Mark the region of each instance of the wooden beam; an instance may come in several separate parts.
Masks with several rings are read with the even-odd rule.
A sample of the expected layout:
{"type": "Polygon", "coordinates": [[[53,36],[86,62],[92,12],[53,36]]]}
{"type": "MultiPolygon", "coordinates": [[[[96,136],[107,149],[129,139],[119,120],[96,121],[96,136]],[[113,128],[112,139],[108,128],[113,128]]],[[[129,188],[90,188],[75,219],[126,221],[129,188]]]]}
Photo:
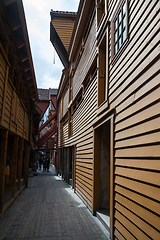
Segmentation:
{"type": "Polygon", "coordinates": [[[32,77],[32,73],[31,75],[30,71],[27,71],[25,74],[25,79],[26,77],[27,81],[31,79],[32,77]]]}
{"type": "Polygon", "coordinates": [[[19,138],[20,137],[16,136],[14,138],[14,145],[13,154],[11,162],[11,198],[13,198],[15,196],[16,186],[17,169],[17,165],[18,151],[19,138]]]}
{"type": "Polygon", "coordinates": [[[24,139],[20,139],[19,148],[18,164],[18,189],[17,187],[18,191],[21,189],[21,185],[22,171],[22,167],[23,153],[24,143],[24,139]]]}
{"type": "Polygon", "coordinates": [[[12,37],[12,38],[17,48],[19,49],[25,45],[25,43],[14,31],[12,37]]]}
{"type": "Polygon", "coordinates": [[[19,50],[18,49],[17,54],[21,62],[23,62],[27,60],[28,59],[28,55],[21,50],[19,50]]]}
{"type": "Polygon", "coordinates": [[[5,6],[8,6],[14,2],[16,1],[14,0],[3,0],[5,6]]]}
{"type": "Polygon", "coordinates": [[[0,213],[2,213],[3,209],[3,201],[4,197],[5,181],[5,172],[6,162],[7,152],[8,136],[8,131],[6,130],[2,130],[2,134],[1,151],[1,155],[0,172],[0,213]]]}
{"type": "Polygon", "coordinates": [[[8,14],[6,18],[7,20],[7,21],[9,24],[13,32],[14,31],[15,31],[21,27],[21,22],[18,21],[13,17],[9,15],[8,14]]]}
{"type": "Polygon", "coordinates": [[[20,64],[22,65],[21,66],[25,73],[26,72],[30,70],[30,68],[29,63],[25,62],[24,62],[20,64]]]}

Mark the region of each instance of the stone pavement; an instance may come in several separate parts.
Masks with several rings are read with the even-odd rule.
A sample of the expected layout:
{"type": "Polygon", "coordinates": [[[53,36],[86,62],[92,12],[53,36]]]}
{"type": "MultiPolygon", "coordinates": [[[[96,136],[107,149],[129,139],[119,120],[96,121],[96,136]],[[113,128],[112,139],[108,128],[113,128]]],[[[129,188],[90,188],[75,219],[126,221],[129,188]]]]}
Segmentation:
{"type": "Polygon", "coordinates": [[[2,217],[0,220],[0,239],[7,240],[13,239],[16,240],[20,239],[31,240],[101,240],[105,240],[109,239],[109,233],[95,216],[93,216],[83,203],[70,187],[67,186],[55,173],[54,167],[51,165],[50,172],[44,172],[41,170],[37,171],[38,176],[29,175],[29,186],[21,194],[2,217]]]}

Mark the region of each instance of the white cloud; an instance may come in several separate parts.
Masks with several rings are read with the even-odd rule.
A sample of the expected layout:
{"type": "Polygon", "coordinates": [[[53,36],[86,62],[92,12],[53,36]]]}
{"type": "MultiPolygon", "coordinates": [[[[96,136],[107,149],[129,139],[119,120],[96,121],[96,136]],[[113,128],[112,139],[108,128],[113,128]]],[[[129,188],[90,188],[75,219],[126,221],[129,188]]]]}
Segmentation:
{"type": "Polygon", "coordinates": [[[60,79],[63,68],[63,66],[60,61],[57,54],[55,54],[55,64],[53,64],[54,50],[53,46],[50,41],[50,13],[51,9],[61,11],[77,11],[78,9],[79,0],[68,0],[70,1],[62,0],[23,0],[27,25],[33,60],[35,72],[37,83],[38,88],[57,88],[59,84],[60,79]]]}

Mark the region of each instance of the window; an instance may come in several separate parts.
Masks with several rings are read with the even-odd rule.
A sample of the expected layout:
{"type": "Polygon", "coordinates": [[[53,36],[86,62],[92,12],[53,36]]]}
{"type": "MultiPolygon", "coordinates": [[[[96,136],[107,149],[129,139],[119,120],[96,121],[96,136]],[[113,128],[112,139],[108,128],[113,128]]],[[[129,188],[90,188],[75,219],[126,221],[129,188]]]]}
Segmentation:
{"type": "Polygon", "coordinates": [[[127,8],[126,1],[122,6],[115,20],[114,21],[114,54],[116,54],[126,39],[127,35],[126,32],[127,34],[127,8]]]}

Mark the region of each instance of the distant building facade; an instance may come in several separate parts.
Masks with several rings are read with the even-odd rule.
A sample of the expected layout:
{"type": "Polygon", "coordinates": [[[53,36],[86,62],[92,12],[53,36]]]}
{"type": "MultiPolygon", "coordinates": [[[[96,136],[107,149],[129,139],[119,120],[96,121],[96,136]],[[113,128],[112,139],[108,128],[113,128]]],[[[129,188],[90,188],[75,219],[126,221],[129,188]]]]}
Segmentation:
{"type": "Polygon", "coordinates": [[[45,153],[50,153],[51,162],[56,165],[57,145],[57,89],[54,89],[51,88],[47,89],[38,89],[38,93],[40,101],[37,105],[41,110],[42,111],[41,118],[39,124],[38,138],[37,141],[36,146],[38,151],[36,152],[42,151],[45,153]]]}

